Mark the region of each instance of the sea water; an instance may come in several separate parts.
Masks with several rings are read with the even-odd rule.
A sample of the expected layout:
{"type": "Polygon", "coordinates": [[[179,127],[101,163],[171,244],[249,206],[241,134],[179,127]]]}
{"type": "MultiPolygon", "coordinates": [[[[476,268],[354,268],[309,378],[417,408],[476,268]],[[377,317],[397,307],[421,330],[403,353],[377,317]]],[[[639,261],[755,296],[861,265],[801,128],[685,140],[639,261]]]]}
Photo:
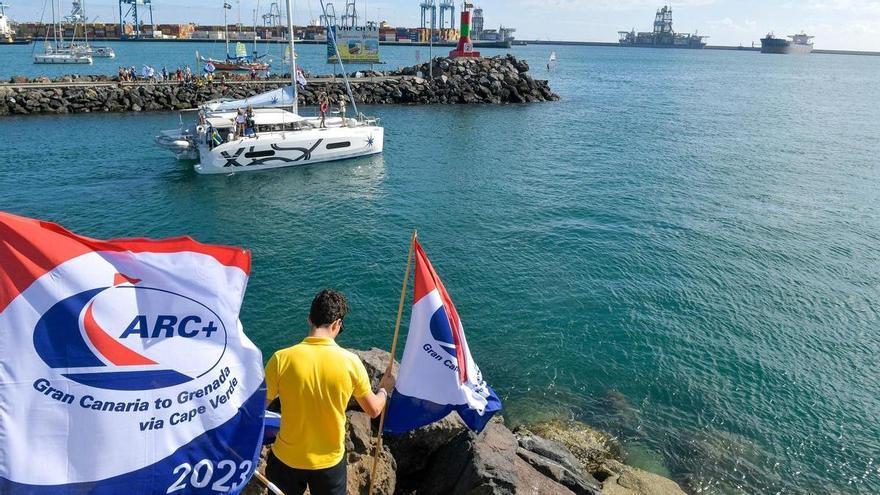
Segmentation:
{"type": "MultiPolygon", "coordinates": [[[[266,354],[297,341],[305,334],[308,303],[319,288],[334,287],[349,295],[352,310],[341,339],[345,346],[389,348],[409,236],[414,227],[458,308],[476,361],[503,400],[508,421],[516,423],[552,416],[573,417],[617,434],[629,461],[672,477],[694,493],[880,493],[880,139],[880,58],[817,55],[784,57],[745,52],[557,47],[558,69],[544,69],[551,47],[529,46],[512,50],[531,62],[534,77],[546,78],[563,99],[557,103],[499,106],[366,107],[387,126],[384,155],[329,164],[231,176],[200,176],[151,144],[157,131],[178,126],[175,113],[5,117],[0,120],[5,173],[0,176],[0,209],[58,222],[77,232],[94,237],[191,235],[202,241],[245,246],[253,251],[253,270],[241,317],[247,332],[266,354]]],[[[192,58],[192,44],[115,44],[120,58],[88,69],[113,73],[117,64],[178,65],[192,58]]],[[[1,73],[35,75],[44,69],[10,59],[9,47],[0,47],[1,73]]],[[[321,47],[303,47],[299,59],[311,72],[327,71],[321,47]]],[[[416,48],[383,48],[390,68],[416,61],[416,48]]]]}

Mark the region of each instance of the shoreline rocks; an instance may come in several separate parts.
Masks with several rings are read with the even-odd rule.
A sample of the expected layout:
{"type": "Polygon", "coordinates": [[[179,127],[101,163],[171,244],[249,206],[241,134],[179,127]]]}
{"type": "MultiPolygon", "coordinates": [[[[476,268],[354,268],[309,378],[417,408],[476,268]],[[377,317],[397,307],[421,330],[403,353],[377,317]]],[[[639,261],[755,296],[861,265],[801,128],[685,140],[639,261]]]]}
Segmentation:
{"type": "MultiPolygon", "coordinates": [[[[455,412],[440,421],[400,436],[385,436],[374,493],[378,495],[498,494],[611,495],[683,495],[681,488],[672,480],[625,465],[619,461],[612,438],[581,423],[570,421],[548,421],[510,430],[497,415],[479,436],[468,430],[455,412]]],[[[372,464],[372,446],[378,427],[378,420],[372,420],[352,403],[349,407],[346,441],[349,494],[367,494],[372,464]]],[[[391,356],[378,348],[365,351],[353,351],[361,357],[375,387],[391,356]]],[[[249,495],[266,494],[265,488],[254,478],[243,493],[249,495]]],[[[264,471],[267,449],[264,449],[260,470],[264,471]]]]}
{"type": "MultiPolygon", "coordinates": [[[[202,80],[191,83],[174,82],[164,83],[119,83],[114,76],[65,76],[50,80],[42,76],[29,80],[18,75],[9,81],[15,86],[0,85],[0,115],[14,115],[191,110],[209,101],[222,98],[241,99],[287,85],[287,81],[254,82],[238,77],[208,83],[202,80]]],[[[393,104],[413,105],[432,104],[498,104],[555,101],[560,98],[549,88],[547,81],[533,79],[528,72],[529,68],[525,61],[509,56],[473,59],[435,58],[430,67],[427,63],[386,73],[377,72],[357,73],[350,80],[354,97],[358,104],[372,105],[393,104]],[[433,67],[433,79],[427,76],[433,67]]],[[[333,103],[344,97],[345,87],[341,80],[335,82],[323,80],[310,83],[298,93],[300,105],[316,106],[319,93],[326,92],[333,103]]]]}

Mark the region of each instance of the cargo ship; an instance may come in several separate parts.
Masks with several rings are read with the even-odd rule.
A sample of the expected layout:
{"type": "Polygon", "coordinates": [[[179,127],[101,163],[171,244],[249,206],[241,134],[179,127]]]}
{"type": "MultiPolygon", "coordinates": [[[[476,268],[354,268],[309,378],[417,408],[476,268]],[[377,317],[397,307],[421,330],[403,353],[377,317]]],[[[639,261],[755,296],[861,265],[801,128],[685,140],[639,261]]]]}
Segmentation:
{"type": "Polygon", "coordinates": [[[803,33],[788,36],[790,39],[781,38],[777,38],[773,33],[769,33],[766,37],[761,39],[761,53],[774,54],[808,54],[812,52],[814,45],[812,41],[813,37],[803,33]]]}
{"type": "Polygon", "coordinates": [[[672,7],[664,6],[656,12],[653,31],[649,32],[623,31],[619,31],[619,45],[633,47],[675,48],[694,49],[705,49],[707,36],[701,36],[697,34],[677,33],[673,30],[672,21],[672,7]]]}

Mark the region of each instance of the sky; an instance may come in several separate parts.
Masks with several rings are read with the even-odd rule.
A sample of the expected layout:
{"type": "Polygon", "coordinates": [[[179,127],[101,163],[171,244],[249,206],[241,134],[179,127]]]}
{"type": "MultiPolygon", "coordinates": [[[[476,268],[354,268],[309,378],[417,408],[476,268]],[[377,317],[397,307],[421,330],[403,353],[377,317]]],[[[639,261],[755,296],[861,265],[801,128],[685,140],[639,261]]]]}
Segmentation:
{"type": "MultiPolygon", "coordinates": [[[[744,0],[680,0],[672,3],[674,10],[674,27],[677,32],[697,32],[710,36],[709,43],[715,45],[751,45],[769,32],[786,35],[804,31],[815,36],[816,48],[880,51],[880,0],[792,0],[770,1],[744,0]]],[[[486,27],[516,27],[516,38],[591,41],[616,41],[618,30],[651,30],[655,10],[663,4],[662,0],[476,0],[476,5],[483,8],[486,27]]],[[[222,0],[153,0],[155,23],[184,23],[221,24],[223,19],[222,0]]],[[[420,16],[419,3],[425,0],[357,0],[358,12],[371,20],[388,21],[391,25],[413,27],[418,25],[420,16]]],[[[39,21],[45,0],[4,0],[10,7],[8,14],[15,21],[39,21]]],[[[118,0],[85,0],[89,17],[105,22],[118,21],[118,0]]],[[[297,25],[305,24],[320,14],[320,0],[294,0],[294,18],[297,25]]],[[[242,23],[251,24],[258,0],[227,0],[234,6],[229,15],[230,24],[238,21],[240,10],[242,23]]],[[[260,10],[265,12],[272,0],[259,0],[260,10]]],[[[335,0],[337,11],[344,11],[345,0],[335,0]]],[[[61,0],[64,10],[69,10],[70,0],[61,0]]]]}

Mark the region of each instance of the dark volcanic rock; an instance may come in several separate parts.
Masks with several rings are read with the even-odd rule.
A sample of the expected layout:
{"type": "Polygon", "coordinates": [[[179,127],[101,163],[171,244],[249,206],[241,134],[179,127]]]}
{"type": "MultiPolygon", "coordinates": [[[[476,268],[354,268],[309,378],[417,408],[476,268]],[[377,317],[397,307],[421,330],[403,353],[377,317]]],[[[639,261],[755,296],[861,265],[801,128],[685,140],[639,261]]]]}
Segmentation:
{"type": "Polygon", "coordinates": [[[517,441],[514,435],[502,424],[493,421],[480,436],[466,430],[458,435],[432,456],[431,466],[425,475],[419,493],[429,494],[467,493],[482,494],[516,494],[518,478],[516,466],[517,458],[517,441]]]}
{"type": "MultiPolygon", "coordinates": [[[[554,101],[560,99],[549,87],[547,81],[533,79],[527,72],[529,64],[510,55],[477,59],[434,58],[431,65],[426,63],[386,73],[367,71],[351,78],[352,92],[357,103],[374,104],[491,104],[554,101]]],[[[163,111],[189,109],[219,98],[239,99],[287,85],[287,79],[279,79],[266,84],[250,82],[239,76],[231,75],[209,84],[201,80],[191,83],[174,82],[153,84],[147,82],[121,83],[108,76],[70,76],[55,77],[56,87],[45,89],[26,86],[28,82],[53,82],[42,76],[29,81],[23,76],[12,77],[10,83],[22,86],[15,90],[21,101],[27,102],[36,98],[38,105],[6,105],[6,110],[0,109],[0,113],[23,113],[62,112],[55,103],[38,103],[45,90],[51,100],[62,103],[65,112],[111,111],[116,112],[163,111]],[[93,82],[93,87],[69,86],[74,83],[93,82]]],[[[325,91],[334,104],[346,96],[342,81],[314,81],[300,92],[300,104],[307,106],[316,105],[319,94],[325,91]]]]}
{"type": "Polygon", "coordinates": [[[399,436],[393,436],[387,435],[385,440],[398,462],[398,477],[403,478],[412,476],[426,469],[429,460],[434,453],[458,435],[465,431],[466,427],[456,412],[452,412],[443,419],[437,422],[399,436]]]}

